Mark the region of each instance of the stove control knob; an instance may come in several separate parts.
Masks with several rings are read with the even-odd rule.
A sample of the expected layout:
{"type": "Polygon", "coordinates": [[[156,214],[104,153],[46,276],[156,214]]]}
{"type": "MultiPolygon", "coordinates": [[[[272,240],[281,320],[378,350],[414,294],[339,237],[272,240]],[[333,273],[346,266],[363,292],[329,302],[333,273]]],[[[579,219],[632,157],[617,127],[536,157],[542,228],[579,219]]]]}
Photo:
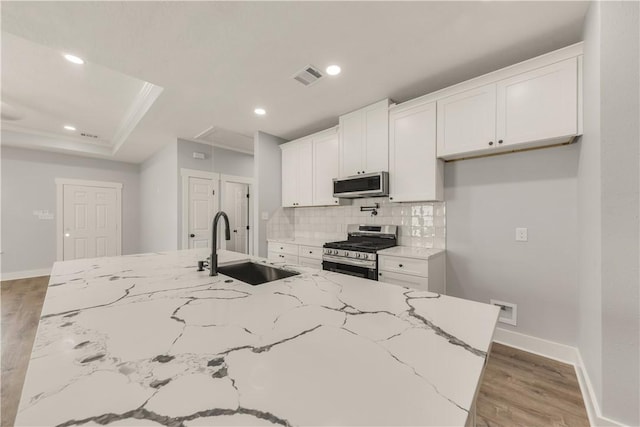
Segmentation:
{"type": "Polygon", "coordinates": [[[356,258],[361,258],[361,254],[359,253],[357,253],[356,256],[356,258]]]}
{"type": "Polygon", "coordinates": [[[346,257],[349,257],[349,252],[345,251],[343,255],[346,257]]]}
{"type": "Polygon", "coordinates": [[[339,253],[339,251],[338,250],[334,250],[333,253],[334,255],[338,255],[339,253]]]}

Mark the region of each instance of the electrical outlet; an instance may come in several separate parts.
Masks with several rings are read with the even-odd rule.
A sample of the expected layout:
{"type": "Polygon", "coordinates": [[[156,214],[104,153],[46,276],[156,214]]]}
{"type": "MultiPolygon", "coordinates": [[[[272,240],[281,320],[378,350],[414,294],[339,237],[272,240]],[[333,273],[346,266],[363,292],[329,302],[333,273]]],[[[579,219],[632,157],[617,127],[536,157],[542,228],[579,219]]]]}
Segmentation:
{"type": "Polygon", "coordinates": [[[518,241],[524,241],[524,242],[528,241],[528,229],[526,228],[516,228],[515,240],[518,241]]]}
{"type": "Polygon", "coordinates": [[[509,324],[515,326],[517,325],[517,304],[496,300],[490,299],[490,304],[500,307],[500,312],[498,320],[499,322],[509,324]]]}

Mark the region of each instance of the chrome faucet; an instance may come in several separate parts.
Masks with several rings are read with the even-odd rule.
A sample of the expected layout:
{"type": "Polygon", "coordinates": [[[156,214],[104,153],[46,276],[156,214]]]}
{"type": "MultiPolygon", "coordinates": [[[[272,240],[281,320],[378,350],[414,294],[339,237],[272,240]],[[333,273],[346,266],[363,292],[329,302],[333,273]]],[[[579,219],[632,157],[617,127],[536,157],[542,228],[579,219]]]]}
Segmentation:
{"type": "Polygon", "coordinates": [[[217,274],[218,261],[217,250],[217,228],[220,217],[224,218],[225,226],[225,240],[231,240],[230,233],[230,229],[228,217],[226,213],[220,210],[215,216],[213,220],[212,227],[212,247],[209,264],[210,270],[209,276],[216,276],[217,274]]]}

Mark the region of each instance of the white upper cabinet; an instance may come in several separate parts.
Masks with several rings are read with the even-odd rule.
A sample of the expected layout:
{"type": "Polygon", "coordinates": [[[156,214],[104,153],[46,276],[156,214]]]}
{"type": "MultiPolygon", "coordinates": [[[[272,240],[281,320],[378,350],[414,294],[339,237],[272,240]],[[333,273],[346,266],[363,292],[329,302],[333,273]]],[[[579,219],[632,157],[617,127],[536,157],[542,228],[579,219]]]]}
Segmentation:
{"type": "Polygon", "coordinates": [[[400,106],[391,108],[389,114],[389,180],[390,190],[389,199],[393,202],[403,202],[443,200],[443,161],[436,158],[436,102],[406,107],[400,106]]]}
{"type": "Polygon", "coordinates": [[[574,45],[495,72],[441,91],[431,96],[428,100],[437,99],[437,154],[439,158],[450,159],[468,157],[571,142],[573,138],[581,133],[581,57],[582,45],[574,45]]]}
{"type": "Polygon", "coordinates": [[[388,115],[389,100],[386,99],[340,117],[339,122],[340,137],[339,142],[339,165],[340,177],[344,177],[366,173],[388,171],[388,132],[389,128],[388,115]]]}
{"type": "Polygon", "coordinates": [[[282,155],[282,207],[307,206],[312,205],[313,199],[313,174],[312,141],[309,137],[281,145],[282,155]]]}
{"type": "Polygon", "coordinates": [[[339,167],[338,163],[339,151],[339,137],[336,128],[312,136],[313,156],[313,205],[335,205],[339,204],[339,200],[333,197],[333,178],[337,178],[339,174],[339,167]]]}
{"type": "Polygon", "coordinates": [[[578,87],[577,58],[573,58],[512,77],[497,83],[497,139],[505,145],[517,144],[532,141],[547,140],[577,134],[577,95],[578,87]]]}
{"type": "Polygon", "coordinates": [[[452,155],[486,149],[495,144],[496,128],[496,84],[491,84],[460,93],[438,100],[437,105],[438,112],[437,117],[437,123],[438,127],[437,140],[438,155],[452,155]]]}

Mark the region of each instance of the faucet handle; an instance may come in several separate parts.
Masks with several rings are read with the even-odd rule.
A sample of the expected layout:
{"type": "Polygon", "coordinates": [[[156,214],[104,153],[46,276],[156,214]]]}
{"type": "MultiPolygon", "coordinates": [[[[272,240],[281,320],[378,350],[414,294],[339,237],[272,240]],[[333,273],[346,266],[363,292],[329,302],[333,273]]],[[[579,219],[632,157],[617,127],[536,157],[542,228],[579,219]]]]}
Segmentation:
{"type": "Polygon", "coordinates": [[[206,261],[198,261],[198,270],[196,271],[204,271],[204,267],[209,263],[205,260],[206,261]]]}

